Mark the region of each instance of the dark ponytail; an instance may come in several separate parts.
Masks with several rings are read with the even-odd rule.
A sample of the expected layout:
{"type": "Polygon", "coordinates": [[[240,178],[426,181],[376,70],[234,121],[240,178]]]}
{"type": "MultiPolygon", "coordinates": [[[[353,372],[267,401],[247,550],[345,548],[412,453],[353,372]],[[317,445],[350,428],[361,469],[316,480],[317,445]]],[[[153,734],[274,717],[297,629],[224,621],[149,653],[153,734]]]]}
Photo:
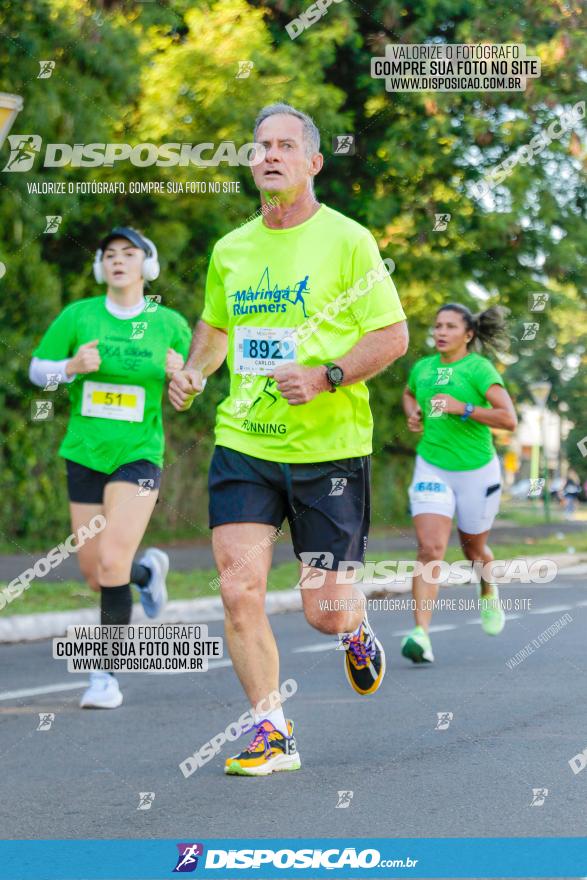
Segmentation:
{"type": "Polygon", "coordinates": [[[502,306],[493,306],[475,316],[477,326],[476,331],[476,339],[478,339],[483,349],[488,349],[494,352],[506,351],[509,347],[510,340],[506,322],[509,310],[502,306]]]}
{"type": "Polygon", "coordinates": [[[509,310],[502,306],[493,306],[477,314],[473,314],[466,306],[456,303],[449,303],[440,307],[437,313],[450,310],[459,313],[463,318],[467,330],[473,331],[474,336],[467,346],[468,350],[472,350],[493,353],[504,351],[509,347],[509,336],[506,321],[509,310]]]}

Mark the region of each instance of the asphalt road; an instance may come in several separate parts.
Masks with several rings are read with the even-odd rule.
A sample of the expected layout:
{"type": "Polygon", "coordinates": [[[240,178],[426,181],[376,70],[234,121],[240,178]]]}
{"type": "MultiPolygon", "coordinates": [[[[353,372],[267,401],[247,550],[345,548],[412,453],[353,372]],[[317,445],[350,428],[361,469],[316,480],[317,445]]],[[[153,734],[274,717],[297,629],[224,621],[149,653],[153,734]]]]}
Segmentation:
{"type": "MultiPolygon", "coordinates": [[[[586,834],[587,769],[575,775],[567,762],[587,747],[586,654],[587,594],[584,574],[566,575],[548,586],[502,587],[502,598],[530,600],[530,611],[512,613],[501,637],[486,637],[473,611],[436,613],[433,640],[436,664],[417,668],[399,656],[400,637],[411,624],[409,611],[370,611],[370,620],[386,647],[389,670],[379,694],[365,699],[351,692],[343,673],[343,657],[331,641],[310,629],[299,612],[272,617],[282,656],[282,679],[295,678],[299,690],[286,706],[286,715],[294,718],[303,770],[262,779],[226,778],[221,771],[225,756],[238,750],[232,745],[186,780],[177,765],[248,709],[233,671],[226,662],[199,674],[167,675],[127,674],[119,676],[126,702],[116,711],[80,711],[77,705],[85,677],[67,673],[64,662],[51,659],[50,642],[0,646],[0,756],[2,772],[1,824],[4,838],[112,838],[315,837],[573,836],[586,834]],[[566,613],[572,618],[561,631],[510,670],[506,662],[566,613]],[[56,713],[50,731],[37,731],[40,712],[56,713]],[[150,810],[138,810],[139,792],[155,792],[150,810]],[[353,791],[349,808],[337,808],[338,791],[353,791]],[[454,714],[447,729],[438,729],[438,712],[454,714]],[[535,789],[549,789],[542,805],[531,806],[535,789]],[[38,694],[17,694],[36,687],[38,694]]],[[[470,586],[443,590],[442,598],[472,598],[470,586]]],[[[222,635],[222,624],[210,624],[211,635],[222,635]]]]}
{"type": "MultiPolygon", "coordinates": [[[[519,543],[527,538],[537,539],[563,534],[568,535],[569,545],[573,544],[573,534],[585,532],[586,524],[581,520],[526,526],[502,523],[498,520],[492,530],[491,544],[519,543]]],[[[208,538],[197,543],[162,546],[169,555],[172,571],[190,571],[200,568],[215,568],[210,539],[208,538]]],[[[387,537],[370,536],[369,551],[374,554],[403,550],[414,552],[417,546],[414,527],[408,526],[404,528],[393,528],[387,537]]],[[[45,550],[34,553],[4,554],[0,555],[0,581],[9,581],[18,576],[51,549],[48,545],[45,550]]],[[[59,582],[69,580],[82,581],[77,558],[73,553],[56,568],[49,571],[42,579],[47,582],[59,582]]],[[[286,522],[284,526],[285,535],[274,544],[273,557],[274,563],[292,562],[296,560],[286,522]]],[[[454,527],[449,545],[458,546],[458,535],[454,527]]],[[[533,549],[530,544],[528,552],[532,553],[533,549]]]]}

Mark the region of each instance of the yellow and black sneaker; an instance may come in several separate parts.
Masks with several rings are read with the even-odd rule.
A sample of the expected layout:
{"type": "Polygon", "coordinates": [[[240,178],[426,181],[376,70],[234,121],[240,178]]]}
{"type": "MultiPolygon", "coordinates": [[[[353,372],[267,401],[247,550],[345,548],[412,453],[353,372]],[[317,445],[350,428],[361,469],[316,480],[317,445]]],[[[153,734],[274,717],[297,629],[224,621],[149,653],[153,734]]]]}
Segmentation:
{"type": "Polygon", "coordinates": [[[345,651],[345,671],[347,679],[354,690],[361,695],[369,695],[375,693],[381,685],[385,672],[385,654],[381,644],[370,627],[366,613],[358,632],[344,635],[341,640],[341,646],[345,651]]]}
{"type": "Polygon", "coordinates": [[[293,733],[293,724],[292,720],[287,720],[289,737],[287,737],[266,719],[255,725],[256,731],[255,735],[245,750],[238,755],[228,758],[225,763],[225,773],[232,775],[255,776],[264,776],[276,771],[291,771],[300,769],[301,763],[293,733]]]}

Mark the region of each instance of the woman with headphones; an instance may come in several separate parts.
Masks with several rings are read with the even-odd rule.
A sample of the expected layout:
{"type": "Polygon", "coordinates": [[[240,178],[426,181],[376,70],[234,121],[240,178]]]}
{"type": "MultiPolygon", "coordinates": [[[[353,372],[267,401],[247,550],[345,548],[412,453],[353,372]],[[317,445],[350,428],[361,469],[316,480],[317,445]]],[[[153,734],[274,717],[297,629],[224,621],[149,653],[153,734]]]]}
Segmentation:
{"type": "MultiPolygon", "coordinates": [[[[60,383],[67,383],[71,407],[67,431],[58,453],[66,460],[72,531],[85,527],[98,515],[103,515],[106,523],[100,533],[80,547],[78,555],[81,572],[92,589],[101,593],[101,624],[122,625],[130,623],[132,607],[131,582],[137,587],[146,615],[156,617],[167,599],[166,578],[169,565],[168,554],[151,547],[137,562],[133,561],[157,501],[163,462],[164,440],[162,417],[162,395],[165,379],[182,366],[189,350],[191,331],[185,319],[177,312],[144,298],[144,284],[157,278],[160,270],[155,244],[131,227],[115,227],[100,243],[93,266],[96,282],[108,284],[106,294],[76,301],[65,308],[51,324],[34,353],[29,372],[31,382],[45,388],[60,383]]],[[[90,674],[90,685],[81,698],[81,708],[117,708],[123,700],[116,677],[103,670],[90,674]]]]}

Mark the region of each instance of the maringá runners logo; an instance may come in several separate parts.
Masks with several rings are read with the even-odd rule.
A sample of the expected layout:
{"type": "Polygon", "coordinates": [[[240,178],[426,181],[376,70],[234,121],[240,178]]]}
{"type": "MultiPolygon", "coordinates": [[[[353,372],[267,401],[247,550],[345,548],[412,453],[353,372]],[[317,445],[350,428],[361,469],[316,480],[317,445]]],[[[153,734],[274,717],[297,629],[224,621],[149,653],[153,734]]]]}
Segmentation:
{"type": "Polygon", "coordinates": [[[288,305],[294,307],[298,304],[302,306],[303,318],[309,318],[306,309],[305,296],[309,291],[309,274],[292,284],[282,287],[277,283],[272,286],[269,273],[269,267],[266,267],[254,291],[251,286],[229,295],[233,300],[233,315],[240,315],[260,313],[286,313],[288,305]]]}

